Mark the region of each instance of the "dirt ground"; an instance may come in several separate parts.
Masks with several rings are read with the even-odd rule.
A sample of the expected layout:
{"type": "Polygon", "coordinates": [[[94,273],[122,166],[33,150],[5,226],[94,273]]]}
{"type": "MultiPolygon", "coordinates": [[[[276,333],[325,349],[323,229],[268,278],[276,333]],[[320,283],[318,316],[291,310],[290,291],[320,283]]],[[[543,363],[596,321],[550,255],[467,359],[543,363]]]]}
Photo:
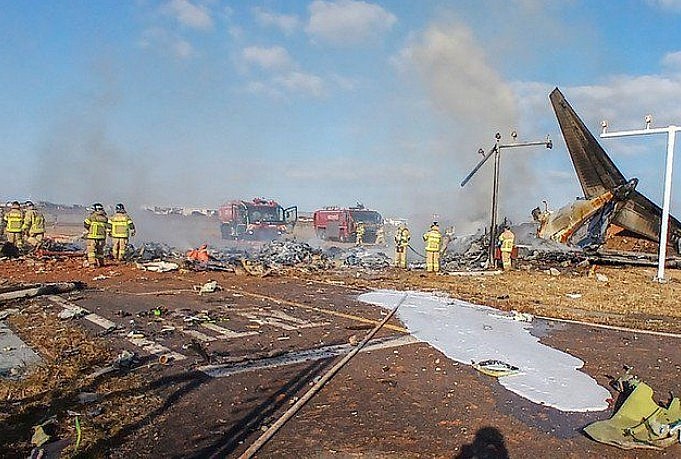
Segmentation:
{"type": "MultiPolygon", "coordinates": [[[[50,446],[64,456],[130,458],[238,457],[341,358],[323,354],[336,346],[344,354],[386,315],[386,310],[357,301],[357,295],[379,288],[446,292],[453,297],[506,310],[517,310],[548,319],[535,319],[534,328],[540,341],[584,360],[583,370],[604,387],[627,366],[653,387],[659,403],[680,392],[681,356],[678,352],[680,273],[671,269],[668,284],[653,283],[654,268],[565,268],[559,275],[529,270],[482,276],[427,275],[422,271],[340,269],[320,272],[292,269],[258,277],[225,272],[147,272],[128,264],[84,269],[79,259],[0,260],[0,286],[52,282],[83,281],[85,290],[0,304],[0,310],[19,309],[6,320],[10,327],[44,359],[25,380],[0,380],[0,457],[28,457],[34,426],[53,420],[46,428],[56,441],[50,446]],[[133,364],[98,376],[96,372],[114,361],[125,349],[137,355],[133,364]],[[87,309],[89,315],[63,320],[57,314],[75,305],[87,309]],[[213,279],[223,289],[200,296],[196,288],[213,279]],[[80,404],[78,397],[89,392],[94,401],[80,404]],[[297,361],[302,350],[312,352],[297,361]],[[160,356],[175,356],[162,364],[160,356]]],[[[567,413],[530,402],[504,389],[497,380],[453,361],[425,343],[406,340],[408,333],[394,317],[376,336],[383,345],[357,355],[257,453],[257,457],[379,457],[383,458],[524,457],[680,457],[681,446],[675,445],[661,452],[646,450],[624,451],[589,440],[580,430],[592,421],[609,418],[613,412],[567,413]]]]}

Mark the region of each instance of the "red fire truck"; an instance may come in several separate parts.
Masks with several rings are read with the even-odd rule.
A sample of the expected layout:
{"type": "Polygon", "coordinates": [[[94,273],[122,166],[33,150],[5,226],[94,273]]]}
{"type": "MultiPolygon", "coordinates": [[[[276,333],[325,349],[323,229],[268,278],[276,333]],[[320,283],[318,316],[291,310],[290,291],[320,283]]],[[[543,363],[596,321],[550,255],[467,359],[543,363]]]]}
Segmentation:
{"type": "Polygon", "coordinates": [[[377,231],[383,224],[383,218],[379,212],[367,209],[359,202],[357,206],[348,208],[332,207],[328,207],[315,211],[313,215],[313,222],[316,233],[319,238],[323,240],[331,240],[343,242],[354,241],[356,237],[356,229],[359,222],[364,223],[365,228],[364,241],[370,243],[375,242],[377,231]]]}
{"type": "Polygon", "coordinates": [[[273,240],[291,232],[297,220],[297,205],[285,209],[275,201],[262,198],[255,198],[251,201],[235,200],[227,202],[218,209],[218,213],[221,223],[221,233],[223,239],[262,240],[273,240]]]}

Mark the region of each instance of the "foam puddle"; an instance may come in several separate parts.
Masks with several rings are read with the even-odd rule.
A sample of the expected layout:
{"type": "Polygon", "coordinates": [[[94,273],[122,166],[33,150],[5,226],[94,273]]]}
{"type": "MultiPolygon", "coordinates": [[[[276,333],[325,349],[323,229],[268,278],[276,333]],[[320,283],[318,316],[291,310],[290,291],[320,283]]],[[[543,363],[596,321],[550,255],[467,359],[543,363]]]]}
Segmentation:
{"type": "Polygon", "coordinates": [[[606,401],[612,395],[588,375],[578,370],[584,362],[571,355],[540,343],[538,338],[530,334],[531,323],[513,320],[503,312],[490,307],[476,305],[444,296],[420,292],[401,292],[387,289],[359,295],[359,300],[391,309],[399,302],[403,295],[408,295],[397,314],[415,337],[429,344],[457,362],[468,364],[493,359],[502,361],[520,368],[521,374],[499,377],[499,382],[507,389],[533,402],[569,412],[601,411],[609,407],[606,401]]]}

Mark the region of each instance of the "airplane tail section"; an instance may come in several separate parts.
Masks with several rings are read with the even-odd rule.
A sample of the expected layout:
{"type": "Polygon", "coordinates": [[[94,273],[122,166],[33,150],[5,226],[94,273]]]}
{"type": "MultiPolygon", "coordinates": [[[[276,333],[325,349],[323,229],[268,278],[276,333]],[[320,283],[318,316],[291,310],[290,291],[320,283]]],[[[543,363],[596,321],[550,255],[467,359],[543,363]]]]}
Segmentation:
{"type": "MultiPolygon", "coordinates": [[[[628,182],[564,97],[557,87],[551,93],[549,97],[555,112],[578,178],[586,197],[591,198],[609,191],[617,194],[617,189],[626,191],[626,195],[618,196],[623,203],[612,218],[613,223],[653,241],[659,242],[662,211],[659,207],[635,189],[637,181],[633,179],[628,182]]],[[[681,242],[681,223],[670,214],[669,227],[670,240],[679,246],[681,242]]]]}
{"type": "Polygon", "coordinates": [[[557,88],[552,91],[549,97],[557,117],[563,136],[585,196],[589,198],[600,195],[608,191],[613,191],[616,187],[626,184],[627,181],[573,109],[565,99],[562,93],[557,88]]]}

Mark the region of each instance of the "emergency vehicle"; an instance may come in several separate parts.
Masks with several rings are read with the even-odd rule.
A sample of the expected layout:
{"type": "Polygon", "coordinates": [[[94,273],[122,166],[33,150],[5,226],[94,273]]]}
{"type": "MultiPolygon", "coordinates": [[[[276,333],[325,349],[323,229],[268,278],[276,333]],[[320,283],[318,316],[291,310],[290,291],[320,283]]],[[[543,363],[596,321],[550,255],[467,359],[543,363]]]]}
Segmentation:
{"type": "Polygon", "coordinates": [[[382,227],[384,222],[381,214],[374,210],[366,209],[362,204],[358,203],[357,206],[348,208],[332,207],[327,207],[315,211],[313,215],[313,222],[316,233],[319,238],[323,240],[329,240],[342,242],[355,241],[357,225],[361,222],[364,223],[365,231],[363,241],[369,243],[375,243],[377,230],[382,227]]]}
{"type": "Polygon", "coordinates": [[[262,198],[255,198],[251,201],[239,200],[228,201],[217,210],[221,224],[222,239],[243,240],[272,240],[277,239],[288,233],[292,232],[297,220],[297,206],[284,208],[275,201],[262,198]]]}

